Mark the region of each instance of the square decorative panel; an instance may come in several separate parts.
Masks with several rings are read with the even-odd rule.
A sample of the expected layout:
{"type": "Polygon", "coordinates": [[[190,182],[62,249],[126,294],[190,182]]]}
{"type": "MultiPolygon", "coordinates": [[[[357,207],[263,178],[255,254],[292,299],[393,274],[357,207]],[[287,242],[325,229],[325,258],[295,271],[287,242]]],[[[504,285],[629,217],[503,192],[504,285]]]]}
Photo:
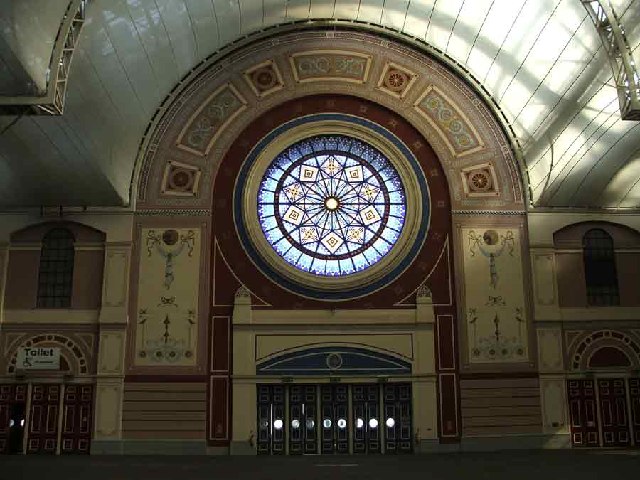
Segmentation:
{"type": "Polygon", "coordinates": [[[492,197],[499,196],[500,192],[496,175],[492,164],[488,163],[475,165],[464,168],[461,172],[464,192],[467,197],[492,197]]]}
{"type": "Polygon", "coordinates": [[[270,60],[259,64],[249,69],[244,72],[244,77],[249,86],[258,97],[262,97],[279,90],[285,86],[280,72],[277,66],[273,61],[270,60]]]}
{"type": "Polygon", "coordinates": [[[175,161],[169,161],[166,165],[162,183],[162,189],[161,193],[165,195],[189,197],[193,197],[197,196],[201,174],[201,170],[197,167],[185,164],[175,161]]]}
{"type": "Polygon", "coordinates": [[[404,98],[417,78],[417,75],[413,72],[396,64],[390,62],[386,64],[378,81],[378,88],[391,95],[398,98],[404,98]]]}

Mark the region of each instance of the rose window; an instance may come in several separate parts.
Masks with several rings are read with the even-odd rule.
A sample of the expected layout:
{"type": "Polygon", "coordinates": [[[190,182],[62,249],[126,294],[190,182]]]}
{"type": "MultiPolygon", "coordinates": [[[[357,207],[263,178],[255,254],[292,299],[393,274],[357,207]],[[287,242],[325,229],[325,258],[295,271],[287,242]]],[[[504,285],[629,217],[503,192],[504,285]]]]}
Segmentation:
{"type": "Polygon", "coordinates": [[[375,147],[360,140],[343,135],[322,135],[294,143],[274,159],[266,170],[259,187],[257,200],[258,218],[263,234],[276,252],[290,264],[303,271],[322,276],[343,276],[363,270],[381,260],[392,248],[400,236],[405,222],[406,204],[405,191],[398,172],[387,158],[375,147]]]}

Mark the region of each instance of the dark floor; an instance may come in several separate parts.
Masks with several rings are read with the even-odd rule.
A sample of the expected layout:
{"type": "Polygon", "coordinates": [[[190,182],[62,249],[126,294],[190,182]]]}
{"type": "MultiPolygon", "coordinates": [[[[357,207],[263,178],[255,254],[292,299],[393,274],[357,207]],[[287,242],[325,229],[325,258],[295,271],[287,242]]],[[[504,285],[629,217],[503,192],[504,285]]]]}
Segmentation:
{"type": "Polygon", "coordinates": [[[640,451],[593,450],[589,451],[514,451],[493,453],[457,453],[405,456],[362,456],[338,457],[322,456],[300,457],[188,457],[166,456],[83,456],[75,457],[7,456],[0,457],[0,480],[44,479],[49,480],[148,480],[188,480],[205,479],[228,480],[308,480],[323,479],[340,480],[345,479],[387,480],[414,479],[445,480],[483,479],[500,480],[633,480],[640,480],[640,451]]]}

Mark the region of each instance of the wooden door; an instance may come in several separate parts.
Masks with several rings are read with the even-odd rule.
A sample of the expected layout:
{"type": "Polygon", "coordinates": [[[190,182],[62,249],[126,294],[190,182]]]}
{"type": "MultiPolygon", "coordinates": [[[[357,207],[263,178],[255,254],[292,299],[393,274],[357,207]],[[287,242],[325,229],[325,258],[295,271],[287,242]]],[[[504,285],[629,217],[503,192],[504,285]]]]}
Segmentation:
{"type": "Polygon", "coordinates": [[[10,384],[8,385],[0,385],[0,454],[9,453],[10,439],[10,423],[12,410],[16,404],[26,405],[27,388],[27,384],[10,384]]]}
{"type": "Polygon", "coordinates": [[[599,446],[599,440],[597,418],[597,409],[594,380],[575,379],[567,381],[567,386],[570,410],[571,434],[572,445],[575,447],[595,447],[599,446]]]}
{"type": "Polygon", "coordinates": [[[603,446],[608,447],[621,447],[630,446],[631,442],[630,433],[630,427],[627,412],[626,385],[624,379],[599,379],[598,386],[600,413],[603,446]]]}
{"type": "Polygon", "coordinates": [[[632,429],[635,446],[640,448],[640,378],[633,378],[629,380],[629,387],[631,407],[631,417],[630,421],[632,429]]]}
{"type": "Polygon", "coordinates": [[[93,385],[66,385],[64,394],[62,430],[61,441],[61,454],[88,454],[90,449],[91,431],[93,404],[93,385]]]}
{"type": "Polygon", "coordinates": [[[61,386],[57,384],[39,384],[32,387],[30,414],[28,432],[27,453],[55,454],[57,445],[58,422],[60,395],[61,386]]]}

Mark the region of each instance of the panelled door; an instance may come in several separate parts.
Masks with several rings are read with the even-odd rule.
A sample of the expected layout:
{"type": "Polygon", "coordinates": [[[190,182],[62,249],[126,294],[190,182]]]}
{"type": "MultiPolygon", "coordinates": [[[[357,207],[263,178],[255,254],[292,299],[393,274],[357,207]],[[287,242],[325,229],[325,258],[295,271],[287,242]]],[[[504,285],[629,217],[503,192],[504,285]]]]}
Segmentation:
{"type": "Polygon", "coordinates": [[[631,422],[635,445],[636,447],[640,448],[640,378],[633,378],[629,380],[629,385],[631,418],[631,422]]]}
{"type": "Polygon", "coordinates": [[[570,414],[572,446],[576,447],[595,447],[599,446],[596,397],[594,380],[576,379],[572,379],[567,381],[570,414]]]}
{"type": "Polygon", "coordinates": [[[608,447],[623,447],[631,445],[630,431],[627,410],[626,387],[624,379],[598,379],[598,388],[602,435],[603,446],[608,447]]]}
{"type": "Polygon", "coordinates": [[[36,453],[55,454],[57,445],[59,407],[60,399],[61,385],[55,384],[36,384],[32,386],[30,414],[28,432],[27,453],[36,453]]]}
{"type": "Polygon", "coordinates": [[[11,384],[9,385],[0,385],[0,454],[13,453],[19,453],[22,449],[22,438],[24,427],[25,412],[27,396],[27,384],[11,384]]]}
{"type": "Polygon", "coordinates": [[[93,385],[66,385],[64,393],[61,445],[61,454],[88,454],[90,448],[93,398],[93,385]]]}
{"type": "Polygon", "coordinates": [[[371,385],[352,385],[352,401],[354,428],[354,442],[353,453],[381,453],[380,417],[380,386],[375,384],[371,385]]]}
{"type": "Polygon", "coordinates": [[[338,453],[349,453],[348,388],[346,385],[321,385],[321,453],[325,454],[338,453]]]}
{"type": "Polygon", "coordinates": [[[411,387],[407,384],[386,384],[383,389],[384,393],[384,415],[385,423],[384,427],[385,449],[386,453],[408,453],[412,451],[411,397],[411,387]]]}
{"type": "Polygon", "coordinates": [[[290,424],[289,449],[289,454],[313,454],[317,452],[317,425],[316,421],[317,401],[317,389],[315,385],[295,385],[290,387],[289,392],[289,420],[290,424]]]}
{"type": "Polygon", "coordinates": [[[283,385],[258,385],[258,416],[257,420],[258,424],[257,454],[285,454],[285,433],[286,431],[284,423],[285,417],[285,390],[283,385]]]}

